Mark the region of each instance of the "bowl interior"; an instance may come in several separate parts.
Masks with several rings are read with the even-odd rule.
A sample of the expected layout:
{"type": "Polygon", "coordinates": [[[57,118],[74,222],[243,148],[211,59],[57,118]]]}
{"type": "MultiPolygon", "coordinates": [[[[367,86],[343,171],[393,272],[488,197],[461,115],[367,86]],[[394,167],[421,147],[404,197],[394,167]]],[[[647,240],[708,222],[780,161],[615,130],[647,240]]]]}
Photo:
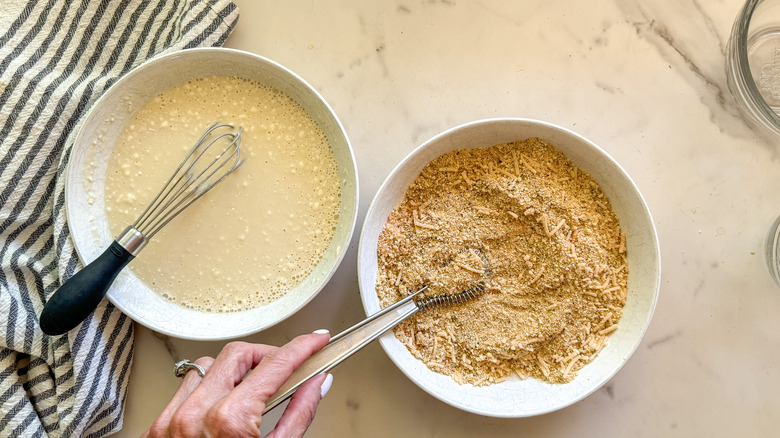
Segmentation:
{"type": "Polygon", "coordinates": [[[637,188],[620,166],[599,147],[577,134],[552,124],[524,119],[491,119],[466,124],[440,134],[416,149],[395,168],[379,189],[367,213],[360,240],[358,267],[360,292],[367,315],[381,310],[375,289],[377,267],[376,251],[378,238],[390,212],[403,200],[407,188],[428,162],[447,152],[458,149],[485,147],[532,137],[538,137],[554,145],[582,169],[591,174],[610,199],[626,237],[629,270],[627,299],[617,331],[612,335],[606,348],[568,384],[554,385],[531,379],[523,380],[510,378],[501,383],[482,387],[458,384],[449,377],[433,372],[411,354],[391,332],[380,338],[381,345],[390,357],[407,376],[427,392],[452,405],[470,412],[497,417],[520,417],[541,414],[562,408],[583,398],[598,388],[617,372],[637,347],[650,321],[656,302],[660,278],[660,263],[657,236],[648,208],[637,188]]]}
{"type": "Polygon", "coordinates": [[[242,51],[219,48],[201,48],[182,51],[156,58],[130,72],[111,87],[91,109],[82,127],[71,152],[66,183],[66,200],[67,218],[75,248],[84,264],[93,260],[113,241],[105,215],[103,189],[108,161],[116,139],[131,116],[152,97],[166,89],[192,78],[216,75],[231,75],[256,80],[281,90],[303,106],[324,131],[334,152],[342,185],[339,218],[334,236],[322,259],[310,275],[299,285],[283,297],[269,304],[241,312],[221,313],[206,313],[187,309],[163,299],[125,268],[107,294],[108,299],[134,320],[158,332],[189,339],[227,339],[246,335],[266,328],[281,321],[299,309],[318,293],[330,278],[344,256],[355,225],[358,197],[356,166],[350,143],[341,124],[332,110],[322,97],[300,77],[273,61],[242,51]]]}

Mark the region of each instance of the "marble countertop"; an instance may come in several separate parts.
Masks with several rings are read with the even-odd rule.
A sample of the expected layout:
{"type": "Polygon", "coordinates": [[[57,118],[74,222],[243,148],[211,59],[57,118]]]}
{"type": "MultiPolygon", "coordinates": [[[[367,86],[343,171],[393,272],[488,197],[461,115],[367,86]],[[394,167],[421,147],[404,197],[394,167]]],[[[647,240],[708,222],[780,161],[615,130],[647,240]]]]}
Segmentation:
{"type": "MultiPolygon", "coordinates": [[[[542,416],[519,419],[497,419],[466,413],[433,398],[407,379],[376,344],[368,347],[334,370],[334,383],[308,433],[309,437],[546,436],[774,436],[780,415],[780,289],[772,282],[764,263],[763,238],[780,209],[777,185],[780,174],[780,140],[745,121],[728,90],[723,69],[725,44],[742,1],[552,0],[366,2],[359,0],[322,2],[237,0],[241,20],[226,45],[264,55],[292,69],[318,89],[340,117],[353,144],[360,177],[359,223],[344,261],[326,288],[304,309],[281,324],[244,340],[279,345],[297,335],[325,327],[336,333],[364,317],[357,286],[356,257],[360,227],[370,201],[382,181],[407,153],[435,134],[465,122],[500,116],[528,117],[556,123],[588,137],[609,152],[633,178],[651,208],[659,235],[662,258],[662,282],[655,316],[641,345],[620,372],[597,392],[570,407],[542,416]]],[[[117,436],[137,436],[152,422],[179,384],[170,370],[175,359],[217,354],[224,342],[194,342],[164,337],[138,326],[124,428],[117,436]]],[[[262,429],[272,428],[273,413],[262,429]]]]}

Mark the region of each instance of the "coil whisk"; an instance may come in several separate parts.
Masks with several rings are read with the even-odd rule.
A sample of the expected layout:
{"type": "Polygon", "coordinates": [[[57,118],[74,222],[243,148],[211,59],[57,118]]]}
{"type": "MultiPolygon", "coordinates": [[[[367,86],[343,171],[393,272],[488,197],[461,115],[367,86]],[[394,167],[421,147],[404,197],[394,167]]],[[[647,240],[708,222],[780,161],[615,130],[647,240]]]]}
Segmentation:
{"type": "Polygon", "coordinates": [[[484,291],[484,283],[480,283],[471,288],[452,295],[443,295],[417,300],[416,303],[420,310],[426,310],[439,307],[458,305],[474,299],[481,295],[484,291]]]}

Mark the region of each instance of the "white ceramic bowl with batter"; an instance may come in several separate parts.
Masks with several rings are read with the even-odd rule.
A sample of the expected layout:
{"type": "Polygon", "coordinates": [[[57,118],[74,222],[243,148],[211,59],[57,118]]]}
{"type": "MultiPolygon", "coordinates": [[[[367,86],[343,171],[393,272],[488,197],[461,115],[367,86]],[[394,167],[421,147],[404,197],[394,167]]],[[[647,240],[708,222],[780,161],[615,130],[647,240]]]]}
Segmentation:
{"type": "Polygon", "coordinates": [[[453,406],[478,414],[497,417],[526,417],[555,411],[582,399],[606,383],[625,363],[638,346],[650,322],[656,302],[660,283],[660,259],[657,235],[648,207],[636,186],[619,164],[594,143],[569,130],[546,122],[514,118],[498,118],[467,123],[439,134],[417,148],[395,168],[380,187],[367,212],[360,240],[358,263],[360,293],[367,314],[375,313],[381,309],[375,288],[377,269],[377,241],[389,214],[403,199],[407,189],[428,163],[442,154],[459,149],[486,147],[536,137],[540,138],[555,146],[580,168],[589,173],[599,184],[610,200],[626,238],[629,271],[627,296],[623,315],[604,350],[590,363],[580,370],[574,380],[565,384],[551,384],[533,379],[522,380],[511,377],[500,383],[479,387],[458,384],[450,377],[433,372],[411,354],[391,331],[380,338],[380,343],[393,362],[415,383],[430,394],[453,406]]]}
{"type": "MultiPolygon", "coordinates": [[[[325,133],[335,156],[341,188],[341,203],[334,235],[324,255],[312,272],[299,285],[279,299],[249,310],[225,313],[209,313],[192,310],[166,300],[141,281],[127,268],[121,272],[107,294],[109,300],[135,321],[155,331],[180,338],[202,340],[230,339],[247,335],[267,328],[283,320],[301,308],[320,292],[342,261],[355,227],[358,205],[358,182],[356,165],[351,145],[343,127],[333,110],[317,91],[292,71],[268,59],[244,51],[222,48],[200,48],[176,52],[150,60],[122,77],[100,98],[89,112],[72,149],[66,180],[66,199],[67,219],[74,245],[81,260],[86,264],[97,258],[116,236],[111,235],[105,213],[104,185],[107,166],[115,141],[130,118],[137,110],[158,93],[193,78],[217,75],[230,75],[255,80],[284,92],[304,108],[325,133]]],[[[142,250],[138,257],[145,257],[142,250]]]]}

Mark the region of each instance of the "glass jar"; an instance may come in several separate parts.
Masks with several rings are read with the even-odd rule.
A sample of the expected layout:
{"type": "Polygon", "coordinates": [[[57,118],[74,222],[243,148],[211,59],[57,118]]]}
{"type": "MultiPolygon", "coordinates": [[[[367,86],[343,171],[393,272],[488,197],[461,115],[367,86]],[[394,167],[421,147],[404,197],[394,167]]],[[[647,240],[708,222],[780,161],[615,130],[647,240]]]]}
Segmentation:
{"type": "Polygon", "coordinates": [[[735,21],[726,49],[726,72],[728,87],[743,110],[753,121],[775,133],[780,134],[780,0],[748,0],[740,11],[735,21]]]}

